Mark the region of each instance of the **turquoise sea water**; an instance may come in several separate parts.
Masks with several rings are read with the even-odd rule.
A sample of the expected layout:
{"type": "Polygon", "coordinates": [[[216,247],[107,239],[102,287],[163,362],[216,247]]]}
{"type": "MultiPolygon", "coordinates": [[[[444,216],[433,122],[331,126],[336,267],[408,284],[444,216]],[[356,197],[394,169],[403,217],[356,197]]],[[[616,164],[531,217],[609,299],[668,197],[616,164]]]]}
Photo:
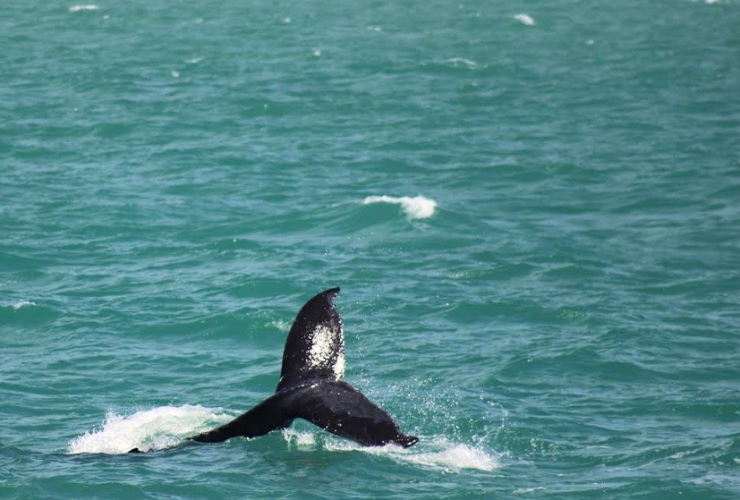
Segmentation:
{"type": "Polygon", "coordinates": [[[676,0],[603,2],[581,0],[523,1],[171,2],[155,0],[89,4],[8,0],[0,21],[0,498],[738,498],[740,488],[740,2],[676,0]],[[287,432],[211,445],[176,446],[187,436],[215,426],[266,398],[276,387],[286,333],[300,306],[315,293],[338,284],[346,334],[348,380],[390,412],[404,429],[422,440],[409,450],[363,448],[300,422],[287,432]],[[121,454],[135,445],[154,452],[141,455],[121,454]]]}

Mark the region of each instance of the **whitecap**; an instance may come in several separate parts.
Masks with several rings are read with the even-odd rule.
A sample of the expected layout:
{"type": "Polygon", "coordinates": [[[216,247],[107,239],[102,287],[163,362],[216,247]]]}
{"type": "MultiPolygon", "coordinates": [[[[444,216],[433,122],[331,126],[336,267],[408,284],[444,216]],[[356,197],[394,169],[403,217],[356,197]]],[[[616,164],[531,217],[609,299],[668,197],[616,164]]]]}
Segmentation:
{"type": "Polygon", "coordinates": [[[12,303],[12,308],[17,311],[18,310],[24,307],[34,306],[36,305],[34,302],[26,300],[21,300],[17,302],[13,304],[12,303]]]}
{"type": "Polygon", "coordinates": [[[364,199],[363,204],[384,203],[400,204],[407,216],[412,219],[422,219],[431,217],[434,214],[437,204],[434,200],[422,196],[410,197],[393,197],[384,195],[382,196],[369,196],[364,199]]]}
{"type": "Polygon", "coordinates": [[[90,4],[86,5],[76,5],[69,7],[69,12],[89,11],[100,10],[99,6],[93,4],[90,4]]]}
{"type": "Polygon", "coordinates": [[[466,67],[470,69],[474,69],[478,67],[478,64],[474,61],[460,57],[457,57],[446,60],[445,63],[454,67],[466,67]]]}
{"type": "Polygon", "coordinates": [[[519,21],[523,24],[529,26],[535,25],[535,21],[529,15],[525,14],[518,14],[514,16],[514,20],[515,19],[519,21]]]}
{"type": "Polygon", "coordinates": [[[122,416],[110,411],[100,429],[87,432],[71,441],[68,446],[68,453],[72,454],[87,453],[124,454],[135,448],[144,451],[159,450],[175,446],[183,442],[186,438],[199,433],[216,424],[225,423],[234,417],[222,413],[218,413],[198,405],[184,405],[179,407],[167,406],[140,411],[128,416],[122,416]]]}

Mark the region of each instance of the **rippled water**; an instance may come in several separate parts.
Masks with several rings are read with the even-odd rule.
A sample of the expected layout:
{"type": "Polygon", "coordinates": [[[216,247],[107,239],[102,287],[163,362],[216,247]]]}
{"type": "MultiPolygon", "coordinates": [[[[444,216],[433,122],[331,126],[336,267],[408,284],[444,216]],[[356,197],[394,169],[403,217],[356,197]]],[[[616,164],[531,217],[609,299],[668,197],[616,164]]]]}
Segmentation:
{"type": "Polygon", "coordinates": [[[252,497],[261,498],[530,498],[735,498],[740,492],[740,204],[738,1],[518,2],[202,2],[186,6],[153,0],[91,5],[9,1],[0,22],[5,41],[0,82],[0,259],[0,498],[252,497]],[[403,430],[422,439],[413,448],[363,448],[302,422],[262,438],[209,445],[181,445],[185,437],[220,424],[269,396],[277,382],[285,337],[296,312],[308,298],[328,287],[342,286],[337,305],[346,323],[347,379],[393,415],[403,430]],[[126,455],[133,446],[152,453],[126,455]]]}

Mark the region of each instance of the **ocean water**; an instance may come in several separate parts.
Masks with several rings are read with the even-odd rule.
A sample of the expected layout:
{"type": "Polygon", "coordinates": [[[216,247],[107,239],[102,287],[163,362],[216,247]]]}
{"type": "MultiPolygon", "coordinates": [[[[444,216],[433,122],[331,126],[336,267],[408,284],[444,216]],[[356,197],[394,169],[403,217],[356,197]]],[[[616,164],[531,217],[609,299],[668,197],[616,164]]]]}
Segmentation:
{"type": "Polygon", "coordinates": [[[592,0],[514,1],[239,1],[167,2],[159,0],[90,3],[5,0],[0,18],[0,431],[0,498],[739,498],[740,487],[740,2],[675,0],[602,2],[592,0]],[[258,439],[182,446],[184,438],[229,420],[271,394],[277,382],[285,336],[297,311],[312,295],[335,285],[343,288],[336,302],[345,322],[348,380],[391,413],[405,432],[421,437],[414,448],[363,448],[303,422],[258,439]],[[135,446],[151,453],[126,455],[135,446]]]}

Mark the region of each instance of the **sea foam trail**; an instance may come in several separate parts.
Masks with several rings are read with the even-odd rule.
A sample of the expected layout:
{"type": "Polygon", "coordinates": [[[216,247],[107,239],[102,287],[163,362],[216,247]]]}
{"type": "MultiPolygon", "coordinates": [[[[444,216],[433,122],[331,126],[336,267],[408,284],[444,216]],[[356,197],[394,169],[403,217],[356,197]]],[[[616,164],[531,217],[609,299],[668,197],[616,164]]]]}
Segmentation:
{"type": "MultiPolygon", "coordinates": [[[[465,469],[472,469],[490,472],[498,469],[502,466],[498,454],[492,453],[479,447],[458,443],[454,443],[442,437],[423,439],[418,444],[411,448],[404,449],[394,445],[388,445],[381,447],[365,447],[349,441],[341,441],[332,439],[325,444],[326,449],[333,451],[345,451],[354,450],[374,455],[385,456],[399,462],[403,462],[451,472],[458,472],[465,469]]],[[[310,439],[304,437],[302,441],[312,443],[310,439]]]]}
{"type": "Polygon", "coordinates": [[[410,197],[393,197],[384,195],[382,196],[369,196],[364,199],[363,204],[384,203],[400,204],[407,216],[412,219],[418,219],[429,218],[434,214],[437,204],[434,200],[422,196],[410,197]]]}
{"type": "MultiPolygon", "coordinates": [[[[183,443],[187,438],[207,429],[230,421],[235,416],[194,405],[168,406],[139,411],[125,417],[109,411],[100,429],[87,432],[71,441],[68,446],[68,454],[125,454],[136,447],[143,452],[167,449],[183,443]]],[[[406,449],[393,445],[378,447],[366,447],[348,440],[341,439],[319,430],[306,431],[289,428],[283,430],[282,434],[289,447],[297,451],[309,451],[321,449],[331,452],[355,451],[389,458],[398,462],[407,463],[450,472],[458,472],[465,469],[493,471],[501,467],[499,456],[480,447],[451,442],[445,438],[440,437],[424,439],[414,447],[406,449]]]]}
{"type": "Polygon", "coordinates": [[[186,438],[197,434],[207,429],[228,421],[234,417],[200,406],[185,405],[177,407],[169,406],[140,411],[128,416],[121,416],[109,411],[100,429],[87,432],[83,435],[72,440],[68,446],[68,453],[73,454],[85,453],[122,454],[136,448],[142,451],[160,450],[175,446],[183,442],[186,438]]]}

